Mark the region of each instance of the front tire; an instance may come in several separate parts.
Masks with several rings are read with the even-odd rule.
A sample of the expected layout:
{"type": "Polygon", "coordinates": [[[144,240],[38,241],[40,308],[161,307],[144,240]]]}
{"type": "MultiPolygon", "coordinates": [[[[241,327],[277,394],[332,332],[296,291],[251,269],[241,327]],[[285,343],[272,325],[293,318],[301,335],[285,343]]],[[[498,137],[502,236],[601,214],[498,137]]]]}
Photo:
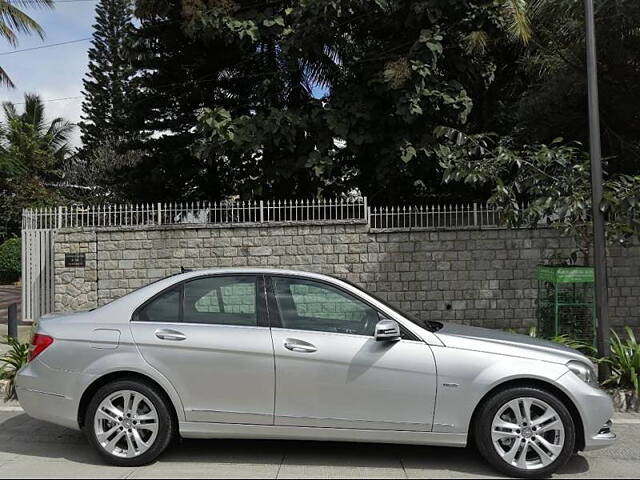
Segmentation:
{"type": "Polygon", "coordinates": [[[555,396],[545,390],[529,387],[517,387],[501,391],[486,400],[479,408],[474,426],[474,436],[479,453],[495,468],[508,475],[523,478],[533,478],[546,477],[564,465],[574,452],[576,430],[570,413],[565,405],[555,396]]]}
{"type": "Polygon", "coordinates": [[[174,434],[174,424],[164,396],[153,386],[137,380],[123,379],[106,384],[97,391],[87,407],[84,425],[85,433],[89,441],[103,458],[110,464],[121,466],[140,466],[152,462],[166,449],[174,434]]]}

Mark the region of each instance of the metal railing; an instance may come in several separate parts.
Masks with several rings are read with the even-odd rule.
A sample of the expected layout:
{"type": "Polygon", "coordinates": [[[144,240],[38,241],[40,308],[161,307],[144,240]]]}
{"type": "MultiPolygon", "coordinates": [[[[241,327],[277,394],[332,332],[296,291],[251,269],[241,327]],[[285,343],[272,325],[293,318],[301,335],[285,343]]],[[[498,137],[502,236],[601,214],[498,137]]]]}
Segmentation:
{"type": "Polygon", "coordinates": [[[77,205],[46,208],[24,209],[22,225],[23,230],[54,229],[84,227],[102,227],[198,224],[228,225],[252,223],[358,221],[366,222],[368,211],[366,198],[356,199],[249,201],[210,202],[186,202],[143,204],[122,204],[89,206],[77,205]]]}
{"type": "Polygon", "coordinates": [[[499,214],[496,208],[485,204],[474,204],[417,206],[377,207],[371,208],[368,216],[370,229],[412,230],[416,229],[429,230],[497,227],[499,223],[499,214]]]}
{"type": "Polygon", "coordinates": [[[123,204],[88,206],[77,205],[46,208],[24,209],[22,225],[23,230],[56,230],[62,228],[93,227],[114,227],[191,224],[236,225],[253,223],[359,221],[366,223],[374,230],[449,229],[496,227],[500,225],[500,214],[496,208],[487,204],[453,204],[445,205],[368,207],[367,197],[357,199],[305,200],[244,201],[224,202],[188,202],[141,204],[123,204]]]}

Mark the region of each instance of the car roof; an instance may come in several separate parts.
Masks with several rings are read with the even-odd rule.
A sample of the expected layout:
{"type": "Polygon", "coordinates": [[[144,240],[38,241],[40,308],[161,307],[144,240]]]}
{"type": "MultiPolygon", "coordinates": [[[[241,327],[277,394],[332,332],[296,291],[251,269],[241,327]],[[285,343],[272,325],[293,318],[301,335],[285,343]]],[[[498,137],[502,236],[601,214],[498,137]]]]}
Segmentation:
{"type": "Polygon", "coordinates": [[[329,275],[299,270],[250,267],[221,267],[219,268],[210,268],[190,270],[167,277],[176,280],[184,280],[195,277],[199,277],[209,275],[232,274],[253,274],[299,276],[311,278],[344,281],[337,277],[329,275]]]}

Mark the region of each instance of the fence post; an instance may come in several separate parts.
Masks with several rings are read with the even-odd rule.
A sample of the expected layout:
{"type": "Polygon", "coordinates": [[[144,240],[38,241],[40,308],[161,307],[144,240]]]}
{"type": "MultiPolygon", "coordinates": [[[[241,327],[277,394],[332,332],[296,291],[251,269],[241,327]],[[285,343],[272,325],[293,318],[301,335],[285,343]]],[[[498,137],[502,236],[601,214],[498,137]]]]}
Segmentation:
{"type": "Polygon", "coordinates": [[[8,306],[8,337],[18,340],[17,310],[17,303],[14,303],[8,306]]]}
{"type": "Polygon", "coordinates": [[[366,196],[363,197],[364,205],[364,211],[365,219],[369,228],[371,228],[370,219],[370,213],[368,205],[368,200],[366,196]]]}
{"type": "Polygon", "coordinates": [[[477,203],[474,202],[473,206],[474,214],[474,226],[478,226],[477,209],[477,203]]]}
{"type": "Polygon", "coordinates": [[[157,224],[160,225],[162,224],[161,213],[161,204],[159,201],[157,204],[157,224]]]}
{"type": "Polygon", "coordinates": [[[259,206],[260,210],[260,223],[264,223],[264,209],[263,200],[260,200],[259,206]]]}

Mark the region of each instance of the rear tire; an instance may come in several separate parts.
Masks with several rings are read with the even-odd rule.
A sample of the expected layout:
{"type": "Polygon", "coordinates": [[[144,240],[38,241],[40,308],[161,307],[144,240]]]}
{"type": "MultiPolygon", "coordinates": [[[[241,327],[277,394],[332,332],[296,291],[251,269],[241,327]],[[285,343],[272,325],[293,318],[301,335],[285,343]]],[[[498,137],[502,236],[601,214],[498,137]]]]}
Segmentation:
{"type": "Polygon", "coordinates": [[[152,462],[166,449],[174,435],[176,429],[165,396],[155,387],[142,381],[130,379],[112,381],[100,388],[94,395],[87,408],[84,425],[84,431],[89,441],[99,453],[108,463],[119,466],[141,466],[152,462]]]}
{"type": "Polygon", "coordinates": [[[526,478],[534,478],[547,477],[564,465],[574,452],[576,430],[570,413],[566,407],[556,396],[542,389],[531,387],[516,387],[501,391],[484,401],[476,414],[473,434],[478,450],[488,463],[501,472],[513,477],[526,478]]]}

